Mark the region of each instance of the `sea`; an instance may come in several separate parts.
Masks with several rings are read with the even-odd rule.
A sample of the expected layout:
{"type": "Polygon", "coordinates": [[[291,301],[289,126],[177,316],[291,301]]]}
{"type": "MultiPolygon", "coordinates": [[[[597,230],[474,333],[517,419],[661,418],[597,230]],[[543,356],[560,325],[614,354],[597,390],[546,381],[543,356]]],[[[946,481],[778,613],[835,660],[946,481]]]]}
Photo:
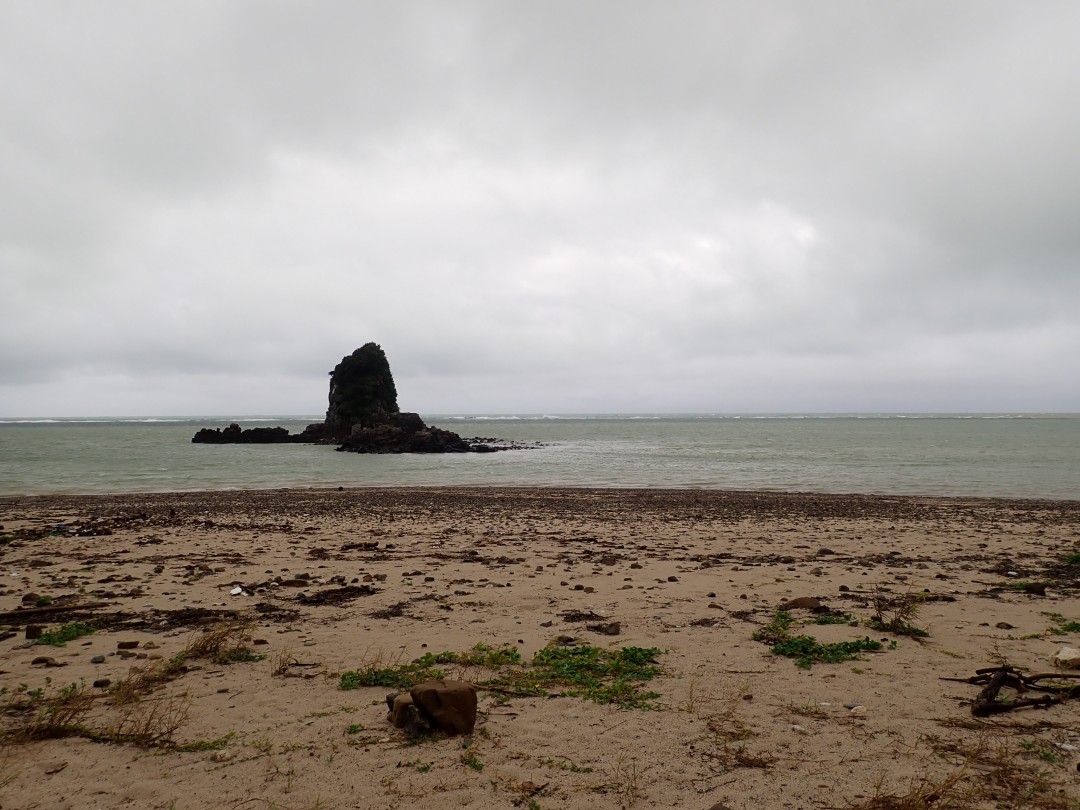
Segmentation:
{"type": "Polygon", "coordinates": [[[429,486],[588,487],[674,488],[1080,500],[1080,414],[500,414],[421,414],[428,423],[463,435],[535,444],[535,448],[486,454],[370,455],[337,452],[329,445],[211,445],[190,443],[197,429],[238,423],[245,427],[281,425],[296,433],[322,416],[151,417],[75,419],[0,419],[0,495],[118,493],[244,489],[429,486]]]}

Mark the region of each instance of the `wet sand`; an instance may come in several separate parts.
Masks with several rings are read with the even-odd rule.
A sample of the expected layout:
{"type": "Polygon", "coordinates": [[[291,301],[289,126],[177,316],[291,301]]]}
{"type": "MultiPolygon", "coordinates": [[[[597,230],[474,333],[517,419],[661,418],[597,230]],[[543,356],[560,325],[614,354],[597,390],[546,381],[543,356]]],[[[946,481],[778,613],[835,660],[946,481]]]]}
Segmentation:
{"type": "MultiPolygon", "coordinates": [[[[1080,502],[953,499],[694,491],[463,489],[295,490],[0,499],[0,662],[5,740],[0,759],[0,808],[547,808],[1075,807],[1080,791],[1080,698],[981,718],[971,712],[981,686],[961,681],[1003,661],[1027,673],[1052,672],[1051,655],[1080,641],[1080,570],[1066,561],[1080,551],[1080,502]],[[342,672],[401,665],[429,652],[468,650],[478,644],[516,648],[526,662],[551,643],[658,649],[648,708],[626,709],[573,696],[521,696],[512,689],[481,688],[479,721],[471,737],[410,740],[386,722],[385,686],[341,690],[342,672]],[[136,669],[157,672],[221,622],[245,623],[248,659],[226,664],[194,656],[124,705],[114,689],[136,669]],[[768,630],[781,606],[799,598],[786,633],[830,643],[868,639],[882,645],[853,659],[801,668],[753,635],[768,630]],[[56,739],[30,739],[66,684],[84,698],[76,732],[56,739]],[[96,631],[56,647],[26,641],[27,624],[53,631],[79,623],[96,631]],[[926,637],[868,627],[878,608],[887,620],[905,603],[915,608],[904,620],[926,637]],[[169,731],[148,746],[131,740],[138,723],[169,731]]],[[[495,673],[450,665],[450,673],[481,682],[495,673]]]]}

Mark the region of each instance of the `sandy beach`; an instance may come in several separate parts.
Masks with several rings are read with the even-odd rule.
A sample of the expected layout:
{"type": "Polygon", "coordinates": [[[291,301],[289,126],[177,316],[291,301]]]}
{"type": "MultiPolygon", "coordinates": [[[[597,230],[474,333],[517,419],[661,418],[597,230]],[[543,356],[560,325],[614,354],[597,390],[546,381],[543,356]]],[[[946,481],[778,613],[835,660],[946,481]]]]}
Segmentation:
{"type": "Polygon", "coordinates": [[[1080,702],[1057,691],[1001,692],[1002,700],[1048,696],[1046,705],[976,717],[977,670],[1008,665],[1026,675],[1054,673],[1053,654],[1080,641],[1080,502],[982,500],[696,491],[511,489],[349,489],[0,498],[0,650],[4,743],[0,759],[0,808],[530,808],[613,808],[1080,807],[1080,702]],[[479,717],[471,736],[410,738],[387,722],[386,685],[351,688],[345,674],[404,673],[419,656],[457,652],[437,669],[478,685],[479,717]],[[584,649],[606,653],[638,647],[656,670],[651,679],[621,681],[622,691],[595,692],[547,679],[535,695],[520,687],[543,649],[584,649]]]}

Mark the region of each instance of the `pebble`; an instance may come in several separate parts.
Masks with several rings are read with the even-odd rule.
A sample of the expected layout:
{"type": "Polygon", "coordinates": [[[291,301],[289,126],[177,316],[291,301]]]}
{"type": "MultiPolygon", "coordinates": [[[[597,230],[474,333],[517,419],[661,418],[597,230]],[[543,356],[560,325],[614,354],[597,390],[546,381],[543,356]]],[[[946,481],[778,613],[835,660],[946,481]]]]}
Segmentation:
{"type": "Polygon", "coordinates": [[[103,678],[97,679],[93,682],[93,688],[106,688],[111,685],[111,679],[107,678],[103,678]]]}
{"type": "Polygon", "coordinates": [[[865,706],[859,705],[854,707],[850,711],[850,716],[866,716],[867,710],[865,706]]]}
{"type": "Polygon", "coordinates": [[[791,726],[791,730],[795,733],[803,735],[809,734],[808,730],[804,727],[800,725],[795,724],[791,726]]]}
{"type": "Polygon", "coordinates": [[[97,655],[92,658],[90,662],[93,664],[103,664],[106,660],[105,656],[101,655],[97,655]]]}
{"type": "Polygon", "coordinates": [[[233,755],[232,752],[225,750],[214,751],[210,758],[211,761],[219,763],[226,762],[232,759],[233,755]]]}

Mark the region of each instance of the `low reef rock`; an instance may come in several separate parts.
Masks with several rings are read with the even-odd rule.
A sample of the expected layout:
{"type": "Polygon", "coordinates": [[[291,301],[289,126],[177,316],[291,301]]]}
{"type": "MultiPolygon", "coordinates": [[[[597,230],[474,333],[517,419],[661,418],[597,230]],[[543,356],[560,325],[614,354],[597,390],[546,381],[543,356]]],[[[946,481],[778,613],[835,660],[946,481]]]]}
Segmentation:
{"type": "Polygon", "coordinates": [[[192,439],[193,443],[220,444],[308,443],[321,444],[336,444],[339,451],[365,453],[447,453],[490,452],[513,449],[526,449],[531,446],[492,439],[465,439],[451,431],[426,425],[418,414],[399,411],[396,388],[385,353],[378,344],[368,343],[342,359],[330,373],[329,405],[324,422],[309,425],[299,434],[292,435],[283,427],[243,429],[235,423],[224,429],[201,428],[192,439]]]}
{"type": "Polygon", "coordinates": [[[267,428],[262,427],[243,429],[236,423],[232,423],[227,428],[221,429],[204,428],[199,430],[192,439],[192,443],[219,444],[256,444],[289,443],[297,442],[300,437],[291,435],[287,429],[280,427],[267,428]]]}

